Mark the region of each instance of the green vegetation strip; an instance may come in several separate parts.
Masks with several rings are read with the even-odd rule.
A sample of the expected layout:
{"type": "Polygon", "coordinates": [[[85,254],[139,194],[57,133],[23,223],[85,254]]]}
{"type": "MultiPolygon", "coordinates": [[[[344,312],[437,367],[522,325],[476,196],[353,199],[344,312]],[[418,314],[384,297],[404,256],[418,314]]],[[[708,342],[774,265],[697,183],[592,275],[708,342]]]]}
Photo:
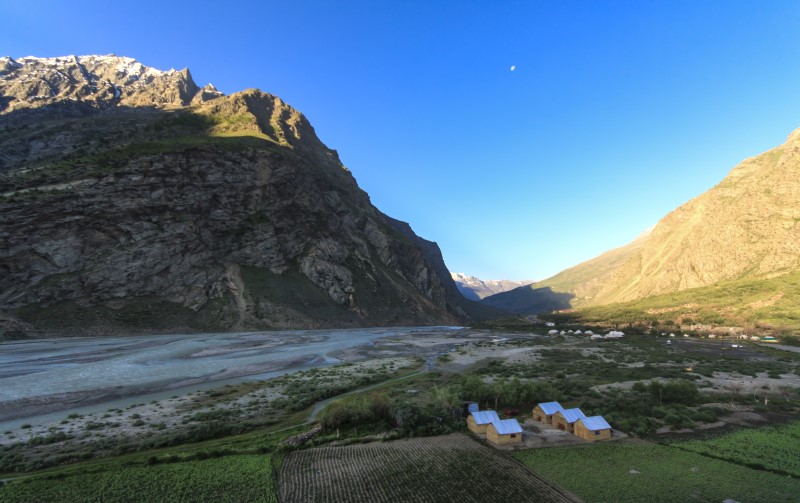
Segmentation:
{"type": "Polygon", "coordinates": [[[142,502],[277,502],[269,455],[237,455],[223,458],[143,466],[121,467],[113,471],[67,476],[40,476],[9,483],[0,488],[0,499],[4,502],[127,502],[131,501],[142,502]]]}
{"type": "Polygon", "coordinates": [[[574,311],[543,316],[560,324],[569,323],[597,326],[608,326],[629,325],[633,328],[644,328],[654,324],[660,330],[668,330],[677,325],[737,326],[767,329],[786,335],[800,333],[800,271],[796,271],[772,278],[745,278],[705,287],[649,297],[634,301],[581,308],[574,311]]]}
{"type": "Polygon", "coordinates": [[[768,470],[800,478],[800,421],[787,425],[743,430],[721,436],[715,439],[684,442],[673,444],[678,448],[757,469],[768,470]]]}
{"type": "Polygon", "coordinates": [[[578,495],[588,503],[621,503],[625,502],[680,503],[695,501],[707,502],[731,499],[738,501],[795,502],[800,491],[800,481],[794,478],[756,470],[667,446],[641,443],[643,444],[602,444],[576,448],[553,448],[518,451],[513,454],[535,471],[551,481],[578,495]]]}

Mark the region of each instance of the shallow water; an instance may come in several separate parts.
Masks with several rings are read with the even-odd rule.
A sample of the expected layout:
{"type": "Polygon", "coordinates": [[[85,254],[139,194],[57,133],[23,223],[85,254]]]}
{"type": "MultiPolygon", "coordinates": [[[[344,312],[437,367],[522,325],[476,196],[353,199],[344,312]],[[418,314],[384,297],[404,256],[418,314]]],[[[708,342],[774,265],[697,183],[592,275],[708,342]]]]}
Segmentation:
{"type": "MultiPolygon", "coordinates": [[[[54,401],[62,401],[58,416],[79,406],[98,405],[119,407],[121,403],[134,403],[245,380],[269,378],[300,369],[330,365],[338,362],[334,355],[338,351],[371,343],[378,338],[394,336],[412,336],[417,332],[431,333],[451,330],[458,327],[404,327],[337,330],[311,330],[233,333],[182,334],[123,337],[55,339],[0,343],[0,426],[9,424],[12,408],[36,400],[48,401],[51,409],[54,401]]],[[[31,411],[24,414],[28,419],[48,413],[53,410],[31,411]]]]}

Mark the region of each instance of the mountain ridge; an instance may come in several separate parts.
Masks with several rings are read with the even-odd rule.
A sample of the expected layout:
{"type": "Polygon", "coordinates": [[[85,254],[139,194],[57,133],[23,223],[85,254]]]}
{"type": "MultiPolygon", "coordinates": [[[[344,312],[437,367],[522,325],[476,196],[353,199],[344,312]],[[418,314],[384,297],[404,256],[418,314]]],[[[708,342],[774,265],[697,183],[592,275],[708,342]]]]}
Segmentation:
{"type": "MultiPolygon", "coordinates": [[[[797,203],[800,199],[800,129],[795,129],[784,143],[740,162],[718,184],[665,215],[649,233],[620,248],[608,252],[536,284],[530,288],[550,288],[555,292],[574,296],[562,309],[578,308],[575,318],[590,317],[596,322],[604,312],[616,320],[629,318],[643,324],[645,314],[620,314],[648,308],[647,298],[662,311],[672,297],[686,303],[686,296],[678,294],[690,291],[715,298],[697,314],[686,308],[676,310],[686,314],[668,322],[675,323],[694,318],[726,320],[730,323],[751,324],[757,321],[774,325],[774,320],[764,311],[763,306],[779,305],[784,315],[776,313],[775,318],[790,326],[794,307],[784,301],[776,304],[775,296],[792,289],[792,280],[786,278],[800,270],[800,208],[797,203]],[[749,298],[750,309],[735,308],[735,320],[729,314],[736,304],[722,297],[716,285],[736,285],[732,291],[742,291],[753,286],[763,298],[749,298]]],[[[518,289],[516,298],[490,297],[482,301],[509,310],[516,301],[516,312],[529,313],[540,304],[525,304],[519,299],[532,293],[518,289]]]]}

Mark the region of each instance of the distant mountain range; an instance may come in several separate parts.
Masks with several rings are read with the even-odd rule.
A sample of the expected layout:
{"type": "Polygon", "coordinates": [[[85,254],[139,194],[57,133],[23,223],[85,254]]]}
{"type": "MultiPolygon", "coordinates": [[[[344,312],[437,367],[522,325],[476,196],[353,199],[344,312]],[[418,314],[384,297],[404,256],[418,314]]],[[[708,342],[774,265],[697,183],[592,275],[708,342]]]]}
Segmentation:
{"type": "Polygon", "coordinates": [[[437,244],[416,236],[408,224],[392,219],[375,208],[335,152],[323,144],[306,118],[277,97],[252,88],[226,97],[212,86],[197,87],[188,69],[159,71],[130,58],[112,56],[0,59],[0,336],[19,337],[34,333],[114,333],[386,325],[461,324],[501,314],[496,309],[463,299],[445,266],[437,244]]]}
{"type": "Polygon", "coordinates": [[[483,280],[476,277],[467,275],[463,273],[451,273],[451,276],[459,290],[465,298],[472,300],[478,301],[488,296],[514,289],[515,288],[533,283],[535,281],[529,280],[516,281],[512,280],[483,280]]]}
{"type": "MultiPolygon", "coordinates": [[[[486,304],[523,313],[542,312],[541,297],[548,293],[571,296],[559,309],[607,305],[622,302],[639,302],[643,299],[659,299],[660,312],[640,314],[636,317],[669,318],[670,296],[696,306],[694,314],[691,308],[672,309],[681,316],[669,321],[681,323],[682,318],[712,317],[705,309],[711,309],[718,323],[792,325],[791,316],[775,318],[762,308],[775,304],[785,297],[797,298],[788,278],[800,269],[800,130],[796,130],[781,146],[744,161],[733,169],[718,185],[668,214],[651,230],[627,245],[608,252],[535,284],[483,299],[486,304]],[[732,308],[717,290],[713,308],[704,304],[703,288],[729,284],[741,289],[746,284],[761,293],[755,298],[748,297],[753,309],[732,308]],[[696,298],[688,293],[697,292],[696,298]]],[[[799,299],[780,303],[785,313],[795,313],[799,299]]]]}

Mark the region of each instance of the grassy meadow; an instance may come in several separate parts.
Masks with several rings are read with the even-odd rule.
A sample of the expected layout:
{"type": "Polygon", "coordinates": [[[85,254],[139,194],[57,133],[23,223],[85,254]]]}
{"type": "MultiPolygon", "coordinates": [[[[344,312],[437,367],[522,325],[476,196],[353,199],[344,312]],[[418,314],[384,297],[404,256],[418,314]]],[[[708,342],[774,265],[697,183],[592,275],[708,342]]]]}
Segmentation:
{"type": "Polygon", "coordinates": [[[741,327],[751,332],[755,330],[767,330],[784,335],[800,335],[800,270],[771,278],[747,278],[724,282],[715,285],[645,298],[636,301],[581,308],[571,311],[541,316],[559,323],[574,323],[586,325],[633,327],[643,328],[653,326],[657,329],[666,330],[682,328],[688,330],[709,330],[715,327],[741,327]]]}
{"type": "Polygon", "coordinates": [[[574,493],[588,503],[630,503],[646,501],[652,503],[718,502],[728,499],[745,502],[757,502],[787,503],[796,502],[800,489],[800,479],[757,470],[668,446],[646,443],[636,444],[601,444],[568,448],[534,449],[514,452],[514,456],[542,476],[574,493]]]}
{"type": "Polygon", "coordinates": [[[215,459],[180,461],[149,465],[136,464],[116,467],[95,472],[68,475],[61,473],[26,479],[0,489],[0,499],[5,502],[97,502],[161,501],[178,502],[278,502],[272,472],[272,460],[270,455],[233,455],[215,459]]]}

